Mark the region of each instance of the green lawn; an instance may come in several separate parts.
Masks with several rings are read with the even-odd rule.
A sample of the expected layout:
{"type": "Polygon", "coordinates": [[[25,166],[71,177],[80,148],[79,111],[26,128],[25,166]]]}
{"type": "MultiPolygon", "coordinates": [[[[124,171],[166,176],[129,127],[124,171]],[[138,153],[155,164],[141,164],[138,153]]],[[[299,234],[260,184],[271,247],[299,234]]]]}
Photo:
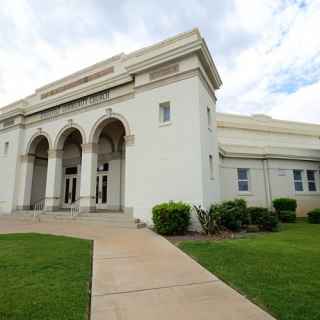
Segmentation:
{"type": "Polygon", "coordinates": [[[57,236],[34,234],[14,234],[12,235],[0,235],[0,320],[73,320],[88,319],[89,309],[89,293],[91,277],[91,264],[92,242],[87,240],[57,236]]]}
{"type": "Polygon", "coordinates": [[[209,241],[187,241],[180,243],[179,247],[210,271],[225,281],[237,290],[281,320],[320,320],[320,225],[313,225],[301,222],[296,224],[284,225],[282,232],[260,235],[237,240],[209,241]]]}

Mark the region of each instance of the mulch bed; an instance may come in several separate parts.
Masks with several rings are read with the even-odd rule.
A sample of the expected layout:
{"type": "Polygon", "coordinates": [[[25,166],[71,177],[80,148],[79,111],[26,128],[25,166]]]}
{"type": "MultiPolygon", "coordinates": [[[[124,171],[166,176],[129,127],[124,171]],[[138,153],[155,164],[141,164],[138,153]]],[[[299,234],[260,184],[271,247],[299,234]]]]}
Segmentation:
{"type": "Polygon", "coordinates": [[[165,236],[165,238],[175,245],[182,241],[194,240],[198,240],[207,241],[207,240],[212,241],[217,241],[221,240],[238,238],[240,236],[241,238],[242,233],[235,233],[228,231],[224,231],[218,234],[214,235],[207,235],[202,233],[196,232],[191,232],[191,231],[184,235],[170,236],[165,236]]]}

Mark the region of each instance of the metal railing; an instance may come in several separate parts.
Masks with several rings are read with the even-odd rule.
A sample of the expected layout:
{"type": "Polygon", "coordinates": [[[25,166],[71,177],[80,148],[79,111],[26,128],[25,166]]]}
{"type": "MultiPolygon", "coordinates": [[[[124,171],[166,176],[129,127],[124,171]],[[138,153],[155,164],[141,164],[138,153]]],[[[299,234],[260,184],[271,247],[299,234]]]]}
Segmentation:
{"type": "Polygon", "coordinates": [[[79,200],[81,199],[79,199],[75,200],[72,204],[71,202],[70,209],[70,213],[71,217],[75,217],[78,216],[79,212],[79,200]]]}
{"type": "Polygon", "coordinates": [[[45,202],[45,198],[43,198],[34,203],[33,208],[33,217],[34,219],[38,218],[38,220],[40,215],[44,210],[45,202]]]}

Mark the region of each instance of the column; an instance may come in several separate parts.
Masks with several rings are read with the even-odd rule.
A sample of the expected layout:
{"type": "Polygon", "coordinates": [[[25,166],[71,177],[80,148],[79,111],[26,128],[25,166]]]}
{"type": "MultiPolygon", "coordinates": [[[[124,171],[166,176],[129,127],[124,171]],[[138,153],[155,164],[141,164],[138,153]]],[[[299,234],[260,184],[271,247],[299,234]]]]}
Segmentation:
{"type": "Polygon", "coordinates": [[[34,166],[35,155],[30,154],[26,154],[21,156],[20,182],[19,189],[19,195],[17,207],[17,210],[29,210],[30,206],[32,187],[33,172],[34,166]]]}
{"type": "Polygon", "coordinates": [[[80,212],[94,212],[96,209],[96,198],[95,200],[96,184],[97,161],[98,145],[95,143],[82,144],[82,155],[80,189],[80,212]]]}
{"type": "Polygon", "coordinates": [[[56,211],[60,209],[61,205],[62,180],[62,170],[63,150],[52,150],[54,149],[48,151],[48,160],[47,179],[46,188],[45,207],[45,211],[56,211]]]}

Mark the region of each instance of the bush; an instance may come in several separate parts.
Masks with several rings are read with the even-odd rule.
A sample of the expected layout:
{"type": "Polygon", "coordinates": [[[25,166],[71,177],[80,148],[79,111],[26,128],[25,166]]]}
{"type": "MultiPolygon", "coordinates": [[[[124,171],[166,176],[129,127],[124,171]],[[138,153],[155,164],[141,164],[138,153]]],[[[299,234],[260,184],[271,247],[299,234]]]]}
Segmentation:
{"type": "Polygon", "coordinates": [[[278,198],[273,200],[273,206],[277,214],[278,214],[282,211],[291,211],[296,212],[297,205],[297,201],[295,199],[287,198],[278,198]]]}
{"type": "Polygon", "coordinates": [[[294,211],[290,211],[286,210],[287,211],[280,211],[278,215],[281,222],[288,223],[295,223],[296,221],[296,213],[294,211]]]}
{"type": "Polygon", "coordinates": [[[220,204],[212,205],[209,211],[214,215],[219,215],[220,217],[221,225],[226,228],[233,231],[239,231],[243,226],[248,224],[249,222],[248,216],[247,212],[246,201],[242,199],[236,199],[232,201],[226,201],[220,204]]]}
{"type": "Polygon", "coordinates": [[[270,232],[278,231],[279,222],[277,216],[271,212],[269,212],[269,214],[264,217],[264,220],[262,225],[261,225],[260,229],[264,231],[272,231],[270,232]]]}
{"type": "Polygon", "coordinates": [[[209,234],[212,235],[220,232],[221,230],[221,217],[219,213],[204,209],[200,206],[194,206],[198,219],[201,225],[202,229],[205,234],[209,234]]]}
{"type": "Polygon", "coordinates": [[[255,225],[259,225],[263,224],[264,217],[269,214],[269,212],[267,208],[261,207],[250,207],[246,209],[248,210],[247,211],[250,223],[251,224],[255,225]]]}
{"type": "Polygon", "coordinates": [[[315,209],[308,213],[308,219],[309,223],[316,224],[320,224],[320,208],[316,208],[318,209],[315,209]]]}
{"type": "Polygon", "coordinates": [[[251,224],[254,225],[258,225],[259,229],[262,231],[274,231],[278,230],[278,219],[276,215],[271,212],[266,208],[262,207],[250,207],[247,209],[247,213],[251,224]]]}
{"type": "Polygon", "coordinates": [[[170,202],[168,203],[164,203],[154,206],[152,210],[153,216],[153,221],[156,232],[162,235],[178,235],[186,233],[190,224],[190,209],[191,209],[189,205],[182,202],[170,202]]]}

